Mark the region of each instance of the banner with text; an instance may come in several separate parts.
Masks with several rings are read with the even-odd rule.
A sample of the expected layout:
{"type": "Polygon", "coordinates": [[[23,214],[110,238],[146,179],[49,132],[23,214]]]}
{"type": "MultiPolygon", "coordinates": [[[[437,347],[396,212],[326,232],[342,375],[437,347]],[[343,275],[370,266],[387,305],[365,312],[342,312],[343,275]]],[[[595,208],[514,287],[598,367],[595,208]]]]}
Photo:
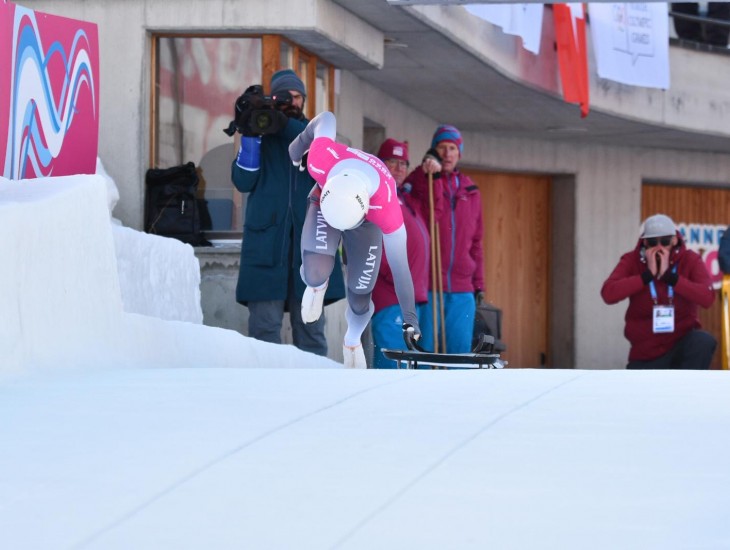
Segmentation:
{"type": "Polygon", "coordinates": [[[663,89],[668,89],[670,85],[668,19],[667,3],[589,3],[589,9],[592,37],[598,73],[599,77],[630,85],[663,89]]]}
{"type": "Polygon", "coordinates": [[[98,144],[99,122],[99,65],[98,30],[95,24],[42,13],[9,3],[2,3],[0,7],[0,124],[5,125],[0,134],[0,167],[5,178],[18,179],[95,173],[98,144]]]}
{"type": "Polygon", "coordinates": [[[706,267],[711,276],[714,289],[720,289],[722,284],[723,274],[720,270],[718,260],[718,255],[720,240],[728,226],[724,225],[680,222],[676,225],[685,242],[686,247],[700,255],[704,261],[706,267]]]}

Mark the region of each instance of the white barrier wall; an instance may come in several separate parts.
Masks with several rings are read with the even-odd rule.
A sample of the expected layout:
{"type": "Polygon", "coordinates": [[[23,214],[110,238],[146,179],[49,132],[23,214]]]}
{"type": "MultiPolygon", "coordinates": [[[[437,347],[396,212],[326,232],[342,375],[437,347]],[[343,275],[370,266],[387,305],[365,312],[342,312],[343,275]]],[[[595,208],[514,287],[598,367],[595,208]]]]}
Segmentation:
{"type": "MultiPolygon", "coordinates": [[[[337,367],[337,363],[285,346],[256,342],[233,331],[199,325],[199,318],[193,322],[171,321],[124,311],[138,308],[150,291],[158,294],[153,308],[165,308],[168,302],[195,300],[199,316],[199,272],[178,277],[175,288],[162,296],[159,289],[171,286],[164,278],[169,271],[192,265],[194,271],[199,269],[197,262],[180,261],[174,251],[178,244],[189,249],[189,256],[194,260],[191,247],[119,227],[113,232],[107,204],[107,192],[101,175],[14,181],[0,178],[0,289],[0,349],[2,353],[0,376],[50,368],[119,367],[337,367]],[[118,274],[115,239],[122,257],[125,301],[118,274]]],[[[176,314],[190,316],[190,308],[176,314]]]]}

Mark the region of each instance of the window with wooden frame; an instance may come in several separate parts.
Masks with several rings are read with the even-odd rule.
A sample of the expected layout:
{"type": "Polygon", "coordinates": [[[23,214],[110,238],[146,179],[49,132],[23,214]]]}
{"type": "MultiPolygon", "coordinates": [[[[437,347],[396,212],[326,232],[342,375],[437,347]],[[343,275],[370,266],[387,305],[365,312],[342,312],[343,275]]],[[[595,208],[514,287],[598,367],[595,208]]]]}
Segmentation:
{"type": "Polygon", "coordinates": [[[201,177],[200,198],[207,205],[202,219],[208,239],[241,239],[245,199],[234,187],[231,181],[231,163],[235,156],[233,139],[223,132],[233,118],[235,101],[246,88],[253,84],[263,84],[268,95],[271,76],[282,68],[293,68],[304,82],[308,93],[305,105],[305,115],[309,118],[324,110],[334,110],[334,67],[279,35],[244,36],[157,34],[152,38],[152,91],[150,167],[165,168],[194,161],[201,177]]]}

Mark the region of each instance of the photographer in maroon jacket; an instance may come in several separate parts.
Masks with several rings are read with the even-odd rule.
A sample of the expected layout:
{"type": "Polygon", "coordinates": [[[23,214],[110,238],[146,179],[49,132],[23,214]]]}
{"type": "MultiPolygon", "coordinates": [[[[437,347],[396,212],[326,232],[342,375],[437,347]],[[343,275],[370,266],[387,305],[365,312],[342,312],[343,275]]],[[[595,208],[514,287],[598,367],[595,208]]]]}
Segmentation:
{"type": "Polygon", "coordinates": [[[644,221],[642,234],[634,250],[623,255],[618,264],[603,285],[600,295],[607,304],[614,304],[628,298],[629,304],[625,317],[625,336],[631,344],[627,369],[708,369],[716,347],[716,338],[702,329],[698,317],[698,305],[707,308],[713,303],[715,296],[710,276],[701,257],[687,248],[673,221],[667,215],[657,214],[644,221]]]}

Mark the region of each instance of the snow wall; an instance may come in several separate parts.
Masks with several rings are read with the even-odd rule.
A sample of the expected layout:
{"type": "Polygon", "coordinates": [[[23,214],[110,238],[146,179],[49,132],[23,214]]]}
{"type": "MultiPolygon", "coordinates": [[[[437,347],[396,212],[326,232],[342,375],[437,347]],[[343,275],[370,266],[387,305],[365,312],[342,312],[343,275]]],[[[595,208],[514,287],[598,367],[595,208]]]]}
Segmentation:
{"type": "Polygon", "coordinates": [[[339,367],[337,363],[293,348],[255,341],[230,330],[201,325],[199,265],[190,246],[171,239],[141,233],[115,224],[111,218],[107,177],[101,174],[14,181],[0,178],[0,296],[0,375],[54,368],[162,367],[243,367],[264,365],[274,367],[339,367]]]}

